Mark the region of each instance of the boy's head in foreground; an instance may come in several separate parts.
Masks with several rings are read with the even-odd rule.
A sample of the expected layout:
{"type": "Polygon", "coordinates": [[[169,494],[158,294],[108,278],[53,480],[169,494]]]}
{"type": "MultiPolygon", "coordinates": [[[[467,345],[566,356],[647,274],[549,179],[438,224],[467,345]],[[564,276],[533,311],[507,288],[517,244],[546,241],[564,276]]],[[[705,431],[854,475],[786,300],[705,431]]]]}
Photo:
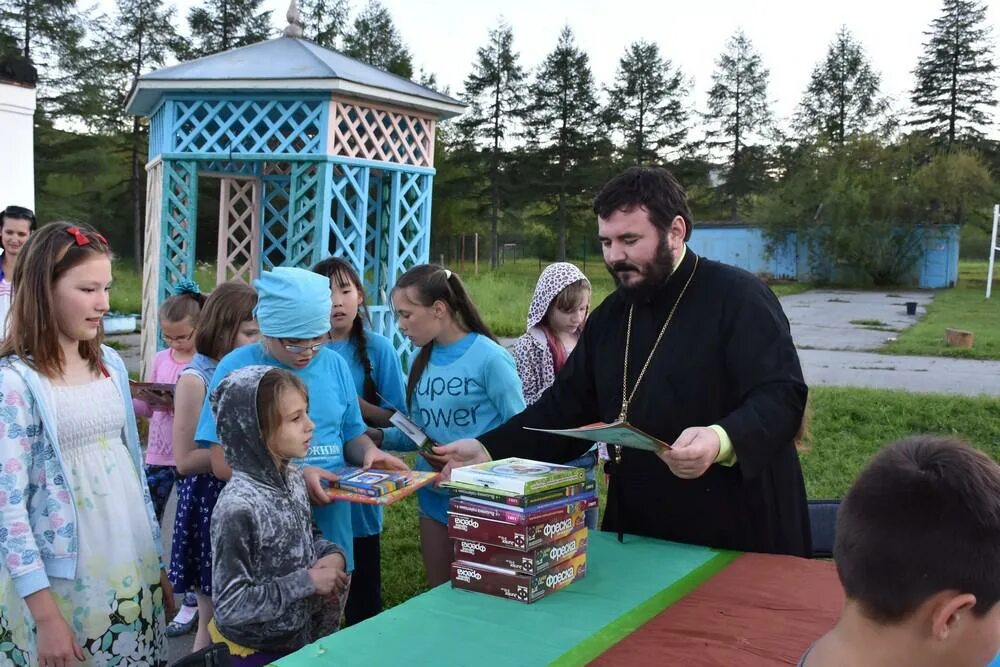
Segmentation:
{"type": "Polygon", "coordinates": [[[989,663],[1000,649],[1000,505],[1000,466],[986,455],[957,440],[916,435],[885,447],[861,473],[842,503],[838,516],[834,560],[847,597],[843,618],[831,635],[855,629],[864,636],[841,636],[846,641],[873,639],[872,645],[889,640],[897,645],[890,648],[912,653],[914,664],[980,667],[989,663]]]}

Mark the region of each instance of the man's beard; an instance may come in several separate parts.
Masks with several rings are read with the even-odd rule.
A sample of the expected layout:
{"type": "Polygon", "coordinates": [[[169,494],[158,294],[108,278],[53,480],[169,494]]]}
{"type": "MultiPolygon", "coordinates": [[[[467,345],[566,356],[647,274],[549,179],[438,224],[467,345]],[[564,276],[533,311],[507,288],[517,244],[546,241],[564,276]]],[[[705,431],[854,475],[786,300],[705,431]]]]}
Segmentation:
{"type": "Polygon", "coordinates": [[[674,258],[669,247],[666,234],[661,233],[656,253],[652,261],[640,267],[628,262],[619,262],[612,265],[606,264],[606,268],[612,276],[617,287],[628,300],[634,303],[644,302],[650,300],[657,290],[661,288],[671,276],[674,270],[674,258]],[[617,271],[630,270],[640,273],[642,277],[641,281],[632,285],[627,285],[623,283],[617,271]]]}

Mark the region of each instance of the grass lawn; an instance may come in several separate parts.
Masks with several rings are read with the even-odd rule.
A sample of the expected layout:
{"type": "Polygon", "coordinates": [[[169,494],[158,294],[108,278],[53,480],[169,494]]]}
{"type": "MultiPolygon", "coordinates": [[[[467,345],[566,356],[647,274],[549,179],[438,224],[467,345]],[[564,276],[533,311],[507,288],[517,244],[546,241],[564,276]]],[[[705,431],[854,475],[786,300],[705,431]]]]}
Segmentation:
{"type": "Polygon", "coordinates": [[[934,299],[927,307],[927,314],[912,327],[901,333],[894,342],[888,343],[877,351],[882,353],[897,354],[957,357],[973,359],[1000,359],[1000,278],[996,275],[999,271],[995,268],[992,299],[986,300],[985,295],[987,261],[962,261],[960,265],[958,285],[954,288],[935,291],[934,299]],[[945,346],[944,335],[947,327],[971,331],[975,334],[974,346],[969,349],[945,346]]]}
{"type": "MultiPolygon", "coordinates": [[[[958,436],[971,442],[1000,461],[1000,419],[995,398],[916,394],[900,391],[819,387],[811,390],[809,434],[806,449],[800,455],[808,496],[812,498],[841,498],[865,463],[885,444],[910,434],[923,433],[958,436]]],[[[388,507],[385,513],[385,531],[382,538],[382,575],[384,600],[387,607],[395,605],[425,590],[423,569],[419,547],[416,502],[411,500],[388,507]]]]}

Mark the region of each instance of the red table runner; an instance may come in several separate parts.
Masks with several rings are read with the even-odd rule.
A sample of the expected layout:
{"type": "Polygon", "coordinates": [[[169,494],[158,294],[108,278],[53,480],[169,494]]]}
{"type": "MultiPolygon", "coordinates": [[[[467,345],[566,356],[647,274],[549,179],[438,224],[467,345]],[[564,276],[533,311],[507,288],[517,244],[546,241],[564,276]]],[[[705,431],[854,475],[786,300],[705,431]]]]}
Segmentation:
{"type": "Polygon", "coordinates": [[[778,665],[796,665],[800,657],[815,640],[833,626],[840,613],[844,597],[833,563],[785,556],[744,554],[688,595],[667,608],[591,663],[598,666],[626,665],[632,667],[679,665],[686,667],[734,666],[759,667],[778,665]]]}

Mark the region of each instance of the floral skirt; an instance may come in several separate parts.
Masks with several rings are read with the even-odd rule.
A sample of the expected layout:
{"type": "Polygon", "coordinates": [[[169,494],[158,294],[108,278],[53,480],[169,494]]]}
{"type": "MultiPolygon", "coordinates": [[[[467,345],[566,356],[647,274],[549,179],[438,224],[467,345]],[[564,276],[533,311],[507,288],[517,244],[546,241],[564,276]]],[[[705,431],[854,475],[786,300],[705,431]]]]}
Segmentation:
{"type": "MultiPolygon", "coordinates": [[[[70,481],[78,516],[78,558],[76,580],[49,578],[50,591],[85,655],[87,665],[166,666],[164,613],[159,560],[138,477],[122,441],[102,441],[64,452],[65,473],[70,481]]],[[[38,665],[35,625],[27,605],[17,593],[8,570],[0,571],[0,665],[38,665]]]]}

